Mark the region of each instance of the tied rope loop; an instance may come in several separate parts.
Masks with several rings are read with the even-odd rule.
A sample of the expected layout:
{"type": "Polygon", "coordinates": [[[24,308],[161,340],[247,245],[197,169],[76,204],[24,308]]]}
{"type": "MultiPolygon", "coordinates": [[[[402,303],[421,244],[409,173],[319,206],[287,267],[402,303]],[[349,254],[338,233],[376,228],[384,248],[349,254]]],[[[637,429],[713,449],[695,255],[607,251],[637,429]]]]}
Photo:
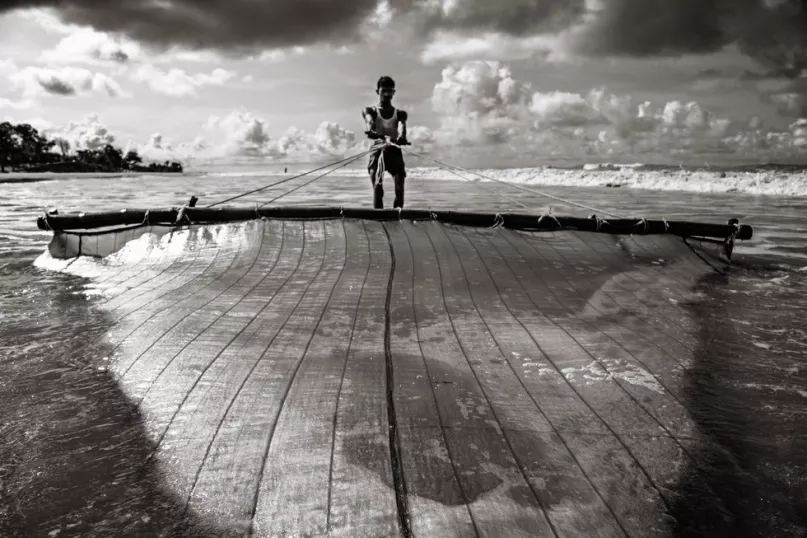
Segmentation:
{"type": "Polygon", "coordinates": [[[189,217],[187,216],[185,211],[187,206],[183,206],[179,209],[175,223],[176,226],[180,225],[180,224],[183,219],[187,220],[189,224],[191,223],[189,217]]]}
{"type": "Polygon", "coordinates": [[[740,227],[738,219],[736,222],[732,222],[734,226],[734,229],[730,236],[725,239],[723,246],[727,258],[731,263],[731,259],[734,247],[737,234],[739,233],[740,227]]]}
{"type": "Polygon", "coordinates": [[[594,214],[593,214],[588,218],[593,219],[594,219],[596,223],[596,228],[594,229],[599,232],[604,224],[609,224],[607,220],[601,219],[598,215],[594,214]]]}
{"type": "Polygon", "coordinates": [[[50,215],[48,211],[44,211],[43,220],[47,230],[49,231],[53,231],[53,229],[50,223],[49,218],[50,220],[50,215]]]}
{"type": "Polygon", "coordinates": [[[556,224],[557,226],[557,230],[561,230],[563,227],[559,220],[553,215],[549,214],[542,214],[538,219],[537,224],[540,225],[542,221],[546,218],[553,220],[556,224]]]}
{"type": "MultiPolygon", "coordinates": [[[[645,218],[641,218],[633,225],[633,231],[627,239],[633,239],[634,235],[641,225],[643,228],[645,233],[649,232],[648,231],[648,223],[645,218]]],[[[666,220],[665,223],[666,226],[666,220]]]]}
{"type": "Polygon", "coordinates": [[[494,229],[500,228],[504,226],[504,220],[503,216],[499,213],[496,213],[493,225],[490,227],[494,229]]]}

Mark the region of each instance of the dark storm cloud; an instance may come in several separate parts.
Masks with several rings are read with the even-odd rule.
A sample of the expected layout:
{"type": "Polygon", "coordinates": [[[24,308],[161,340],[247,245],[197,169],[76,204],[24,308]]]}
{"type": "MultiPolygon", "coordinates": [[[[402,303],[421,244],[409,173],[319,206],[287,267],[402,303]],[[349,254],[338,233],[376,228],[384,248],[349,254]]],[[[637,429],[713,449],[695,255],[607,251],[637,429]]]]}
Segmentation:
{"type": "MultiPolygon", "coordinates": [[[[710,52],[718,49],[729,41],[719,9],[715,0],[607,0],[598,12],[578,43],[579,50],[590,55],[654,56],[670,54],[710,52]]],[[[747,4],[749,0],[730,0],[747,4]]]]}
{"type": "Polygon", "coordinates": [[[137,40],[159,46],[179,45],[194,49],[217,49],[223,51],[243,51],[308,44],[325,41],[350,40],[361,23],[376,8],[376,0],[148,0],[0,0],[0,13],[20,8],[43,7],[53,8],[63,21],[91,26],[100,31],[118,32],[137,40]]]}
{"type": "MultiPolygon", "coordinates": [[[[559,32],[582,25],[584,29],[576,34],[575,51],[586,56],[621,56],[646,57],[709,53],[733,43],[771,70],[790,77],[798,77],[807,67],[807,0],[411,0],[385,0],[395,15],[386,31],[394,33],[412,23],[425,41],[437,30],[448,29],[471,35],[491,31],[520,36],[559,32]]],[[[29,7],[51,7],[67,22],[89,25],[101,31],[118,32],[151,45],[178,45],[194,49],[214,49],[224,52],[242,53],[263,49],[327,42],[347,42],[361,37],[362,23],[371,17],[380,0],[0,0],[0,12],[29,7]]]]}
{"type": "Polygon", "coordinates": [[[772,4],[768,9],[759,9],[751,13],[743,21],[738,42],[741,50],[766,66],[783,75],[791,77],[807,77],[807,0],[767,0],[766,4],[772,4]]]}
{"type": "Polygon", "coordinates": [[[717,51],[729,44],[737,44],[742,51],[779,74],[794,77],[807,67],[807,0],[603,0],[603,9],[593,16],[593,21],[576,43],[579,52],[594,56],[618,55],[644,57],[664,55],[672,56],[688,53],[708,53],[717,51]]]}
{"type": "Polygon", "coordinates": [[[585,12],[585,0],[440,0],[439,2],[419,0],[389,0],[390,6],[402,14],[414,14],[419,29],[425,33],[438,29],[478,31],[494,31],[516,36],[521,36],[554,31],[567,27],[585,12]]]}

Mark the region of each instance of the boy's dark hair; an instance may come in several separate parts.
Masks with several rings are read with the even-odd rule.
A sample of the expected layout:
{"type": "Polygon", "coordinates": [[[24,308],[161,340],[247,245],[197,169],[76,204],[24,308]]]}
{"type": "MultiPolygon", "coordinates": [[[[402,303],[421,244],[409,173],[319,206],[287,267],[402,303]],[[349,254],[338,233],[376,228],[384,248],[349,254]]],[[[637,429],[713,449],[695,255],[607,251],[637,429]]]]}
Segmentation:
{"type": "Polygon", "coordinates": [[[378,80],[376,89],[383,87],[391,88],[395,88],[395,82],[391,77],[387,76],[381,76],[378,80]]]}

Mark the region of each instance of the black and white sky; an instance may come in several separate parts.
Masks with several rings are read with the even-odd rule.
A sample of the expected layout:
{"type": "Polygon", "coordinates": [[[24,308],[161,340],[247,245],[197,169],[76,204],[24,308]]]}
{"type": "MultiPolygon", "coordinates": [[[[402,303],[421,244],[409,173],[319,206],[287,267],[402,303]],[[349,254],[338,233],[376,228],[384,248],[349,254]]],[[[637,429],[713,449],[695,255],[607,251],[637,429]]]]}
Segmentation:
{"type": "Polygon", "coordinates": [[[114,2],[103,0],[1,0],[0,9],[0,119],[23,121],[69,140],[75,148],[113,141],[155,156],[226,156],[313,157],[345,154],[363,143],[359,108],[374,102],[374,83],[381,74],[393,75],[398,84],[397,105],[410,110],[413,142],[441,151],[568,157],[574,159],[713,155],[741,158],[807,154],[807,0],[405,0],[161,0],[114,2]]]}

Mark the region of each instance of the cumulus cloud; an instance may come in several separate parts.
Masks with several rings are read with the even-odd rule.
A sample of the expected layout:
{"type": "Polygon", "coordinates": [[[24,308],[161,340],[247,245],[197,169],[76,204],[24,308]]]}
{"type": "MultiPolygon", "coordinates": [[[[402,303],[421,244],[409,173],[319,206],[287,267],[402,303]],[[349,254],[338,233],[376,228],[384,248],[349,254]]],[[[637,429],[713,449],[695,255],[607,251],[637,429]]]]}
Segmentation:
{"type": "Polygon", "coordinates": [[[123,64],[140,57],[141,50],[138,44],[130,40],[113,37],[106,33],[96,31],[90,28],[78,28],[73,31],[68,29],[69,34],[62,38],[55,48],[44,51],[41,55],[41,60],[46,62],[53,63],[71,64],[80,63],[96,64],[108,62],[123,64]]]}
{"type": "Polygon", "coordinates": [[[804,125],[797,123],[788,131],[778,132],[763,128],[759,118],[743,119],[719,117],[696,101],[675,100],[658,103],[636,100],[629,95],[618,95],[605,88],[595,88],[584,94],[565,92],[533,92],[529,86],[515,79],[507,68],[496,62],[469,62],[444,69],[441,81],[434,86],[432,105],[439,118],[439,126],[428,138],[442,146],[472,145],[477,150],[491,143],[499,145],[500,150],[532,155],[563,156],[574,160],[594,155],[607,156],[639,156],[648,154],[671,155],[742,152],[746,149],[763,149],[783,152],[794,151],[802,144],[804,125]]]}
{"type": "Polygon", "coordinates": [[[184,96],[196,94],[197,88],[204,86],[215,86],[224,84],[236,76],[235,72],[220,68],[216,68],[210,73],[188,74],[185,70],[178,68],[172,68],[168,71],[164,71],[152,65],[139,66],[131,75],[132,80],[148,84],[150,88],[156,92],[174,96],[184,96]]]}
{"type": "Polygon", "coordinates": [[[203,124],[200,135],[191,142],[171,143],[159,133],[153,134],[147,144],[132,146],[148,158],[160,160],[180,158],[230,158],[283,159],[303,161],[340,158],[356,154],[367,148],[367,141],[356,137],[355,133],[332,121],[322,121],[314,132],[307,132],[295,126],[288,127],[282,136],[275,138],[270,135],[271,126],[267,120],[244,110],[236,110],[224,116],[211,115],[203,124]]]}
{"type": "Polygon", "coordinates": [[[277,143],[277,147],[279,152],[284,155],[292,155],[308,153],[312,147],[307,141],[308,135],[301,129],[293,126],[288,128],[285,134],[280,137],[277,143]]]}
{"type": "Polygon", "coordinates": [[[143,158],[148,161],[155,161],[160,162],[164,161],[187,160],[202,154],[206,149],[200,138],[190,142],[184,142],[176,145],[176,147],[160,133],[153,133],[145,144],[138,145],[130,141],[125,147],[124,152],[135,150],[143,158]]]}
{"type": "Polygon", "coordinates": [[[67,126],[61,129],[48,129],[44,132],[48,137],[66,140],[74,151],[83,149],[92,150],[103,148],[106,144],[115,144],[115,137],[106,126],[101,121],[97,114],[92,114],[81,120],[69,122],[67,126]]]}
{"type": "Polygon", "coordinates": [[[270,143],[272,139],[269,134],[267,121],[248,112],[242,111],[234,111],[223,117],[215,115],[210,116],[204,126],[203,144],[217,154],[232,156],[278,156],[277,146],[270,143]]]}
{"type": "Polygon", "coordinates": [[[523,120],[528,112],[527,105],[529,98],[529,85],[514,80],[509,69],[497,62],[489,61],[471,61],[458,66],[452,65],[443,69],[440,82],[435,85],[431,100],[433,110],[442,117],[442,125],[436,136],[466,143],[500,142],[513,133],[513,129],[523,120]]]}
{"type": "Polygon", "coordinates": [[[594,106],[581,95],[574,93],[554,91],[546,93],[535,92],[532,96],[529,109],[535,117],[535,123],[538,128],[546,126],[580,126],[604,123],[604,119],[594,106]]]}
{"type": "Polygon", "coordinates": [[[351,131],[347,130],[337,123],[328,121],[324,121],[319,125],[314,134],[314,138],[317,148],[326,154],[335,155],[342,155],[355,145],[356,139],[355,134],[351,131]]]}
{"type": "Polygon", "coordinates": [[[416,146],[429,150],[436,142],[433,130],[424,126],[414,125],[407,127],[407,136],[409,141],[416,146]]]}
{"type": "Polygon", "coordinates": [[[790,125],[790,133],[793,138],[793,145],[800,148],[807,148],[807,118],[802,118],[790,125]]]}
{"type": "Polygon", "coordinates": [[[128,95],[115,80],[102,73],[94,73],[86,69],[69,66],[54,68],[29,66],[11,73],[9,77],[13,86],[22,91],[24,96],[29,98],[45,94],[67,96],[90,93],[102,93],[112,97],[126,96],[128,95]]]}

